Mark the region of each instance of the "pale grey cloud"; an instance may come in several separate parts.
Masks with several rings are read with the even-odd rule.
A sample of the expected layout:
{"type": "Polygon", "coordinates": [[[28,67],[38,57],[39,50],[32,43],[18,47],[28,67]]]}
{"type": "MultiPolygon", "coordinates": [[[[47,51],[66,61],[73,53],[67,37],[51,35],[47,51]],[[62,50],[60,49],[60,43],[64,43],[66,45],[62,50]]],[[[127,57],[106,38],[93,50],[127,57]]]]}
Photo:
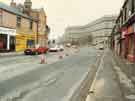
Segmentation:
{"type": "MultiPolygon", "coordinates": [[[[114,14],[118,14],[119,11],[124,1],[125,0],[32,0],[33,2],[33,7],[44,7],[47,13],[48,18],[47,16],[48,21],[47,21],[51,28],[52,29],[51,36],[56,36],[63,33],[66,26],[75,25],[83,25],[89,23],[89,22],[98,18],[104,15],[114,14]]],[[[9,3],[10,0],[0,0],[1,1],[8,3],[9,3]]],[[[20,2],[25,1],[23,0],[14,0],[20,2]]]]}

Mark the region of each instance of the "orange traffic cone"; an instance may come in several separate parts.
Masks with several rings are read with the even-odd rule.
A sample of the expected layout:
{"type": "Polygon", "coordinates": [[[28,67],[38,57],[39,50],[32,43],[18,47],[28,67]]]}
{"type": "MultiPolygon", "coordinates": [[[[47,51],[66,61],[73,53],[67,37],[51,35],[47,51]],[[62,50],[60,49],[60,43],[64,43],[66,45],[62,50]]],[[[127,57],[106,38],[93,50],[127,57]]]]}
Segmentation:
{"type": "Polygon", "coordinates": [[[43,53],[40,58],[40,64],[44,64],[45,62],[45,57],[43,53]]]}
{"type": "Polygon", "coordinates": [[[59,57],[60,60],[61,58],[62,60],[63,56],[60,52],[59,57]]]}
{"type": "Polygon", "coordinates": [[[58,57],[61,59],[64,57],[61,55],[58,57]]]}

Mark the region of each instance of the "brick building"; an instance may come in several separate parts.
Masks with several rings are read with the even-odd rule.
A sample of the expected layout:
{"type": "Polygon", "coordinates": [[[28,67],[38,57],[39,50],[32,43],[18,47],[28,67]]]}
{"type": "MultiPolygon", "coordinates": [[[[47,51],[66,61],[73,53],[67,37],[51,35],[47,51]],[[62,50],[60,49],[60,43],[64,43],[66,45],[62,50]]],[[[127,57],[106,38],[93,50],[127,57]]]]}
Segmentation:
{"type": "Polygon", "coordinates": [[[46,23],[46,16],[45,12],[43,8],[39,9],[32,9],[32,4],[31,0],[25,0],[24,5],[20,4],[17,5],[15,1],[14,3],[14,0],[12,0],[10,6],[6,5],[7,4],[0,3],[0,23],[1,31],[2,31],[0,35],[0,50],[3,51],[7,50],[8,51],[22,51],[26,49],[27,48],[31,47],[35,47],[36,45],[44,47],[47,46],[48,38],[48,34],[50,29],[49,28],[46,23]]]}
{"type": "Polygon", "coordinates": [[[26,15],[20,12],[16,9],[12,7],[2,3],[0,3],[0,50],[3,51],[7,50],[8,51],[22,51],[28,47],[30,47],[34,46],[36,41],[37,27],[37,22],[38,20],[29,16],[26,15]]]}
{"type": "Polygon", "coordinates": [[[119,55],[124,58],[130,61],[130,62],[134,62],[135,60],[135,1],[133,0],[125,0],[123,5],[121,9],[118,17],[116,21],[116,23],[112,31],[111,44],[111,48],[115,50],[118,54],[119,55]]]}
{"type": "Polygon", "coordinates": [[[46,30],[50,30],[48,28],[47,21],[47,17],[45,12],[43,8],[39,9],[33,9],[30,13],[31,16],[36,18],[37,20],[38,18],[38,33],[37,40],[39,45],[43,47],[49,45],[47,44],[48,42],[48,31],[46,30]]]}

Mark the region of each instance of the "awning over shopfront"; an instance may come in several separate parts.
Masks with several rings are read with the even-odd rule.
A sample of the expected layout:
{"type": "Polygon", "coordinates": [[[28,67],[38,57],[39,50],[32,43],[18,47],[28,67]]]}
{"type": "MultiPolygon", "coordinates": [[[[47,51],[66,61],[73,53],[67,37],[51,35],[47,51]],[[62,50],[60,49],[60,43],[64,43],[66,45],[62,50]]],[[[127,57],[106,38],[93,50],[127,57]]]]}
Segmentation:
{"type": "Polygon", "coordinates": [[[7,28],[3,27],[0,27],[0,34],[5,34],[15,36],[16,34],[16,30],[14,29],[7,28]]]}

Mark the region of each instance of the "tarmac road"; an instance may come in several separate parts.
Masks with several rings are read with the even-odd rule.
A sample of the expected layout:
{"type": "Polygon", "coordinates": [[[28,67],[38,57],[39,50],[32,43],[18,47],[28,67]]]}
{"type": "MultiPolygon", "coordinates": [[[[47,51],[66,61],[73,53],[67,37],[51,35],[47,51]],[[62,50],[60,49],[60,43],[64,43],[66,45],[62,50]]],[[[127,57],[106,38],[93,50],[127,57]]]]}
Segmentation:
{"type": "MultiPolygon", "coordinates": [[[[9,79],[1,80],[0,83],[0,94],[1,100],[6,101],[8,98],[8,101],[68,101],[72,95],[77,89],[87,76],[89,72],[93,71],[94,68],[92,68],[96,63],[98,59],[99,59],[102,53],[93,48],[88,47],[84,47],[77,50],[73,52],[75,52],[74,54],[55,62],[50,64],[41,65],[37,64],[21,64],[20,67],[21,69],[23,66],[27,66],[27,68],[34,67],[36,67],[34,69],[27,72],[22,73],[22,74],[11,77],[11,79],[9,75],[9,79]]],[[[17,57],[24,61],[26,60],[22,57],[17,57]]],[[[92,76],[95,74],[91,73],[91,77],[92,76]]],[[[13,58],[13,62],[15,62],[14,60],[13,58]]],[[[10,60],[9,63],[10,65],[10,60]]]]}

